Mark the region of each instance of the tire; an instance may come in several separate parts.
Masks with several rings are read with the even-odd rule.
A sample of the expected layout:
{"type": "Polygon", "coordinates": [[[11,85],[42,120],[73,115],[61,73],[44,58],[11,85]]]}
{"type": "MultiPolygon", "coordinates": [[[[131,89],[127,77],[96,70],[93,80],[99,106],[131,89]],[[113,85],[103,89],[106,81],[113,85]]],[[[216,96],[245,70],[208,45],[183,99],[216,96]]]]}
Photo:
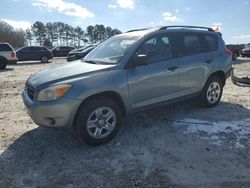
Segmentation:
{"type": "Polygon", "coordinates": [[[210,76],[206,82],[206,83],[202,91],[200,98],[200,103],[203,107],[207,107],[207,108],[216,106],[219,103],[222,96],[223,90],[223,86],[222,81],[219,77],[214,75],[215,76],[210,76]]]}
{"type": "Polygon", "coordinates": [[[5,70],[7,65],[6,60],[2,58],[0,58],[0,70],[5,70]]]}
{"type": "Polygon", "coordinates": [[[42,56],[41,58],[41,62],[44,63],[48,63],[49,58],[46,56],[42,56]]]}
{"type": "Polygon", "coordinates": [[[80,142],[84,142],[90,145],[98,145],[103,144],[108,142],[114,138],[118,132],[122,123],[122,116],[120,108],[113,100],[107,98],[101,97],[98,97],[91,99],[86,102],[82,105],[80,107],[76,116],[74,128],[75,126],[76,134],[80,142]]]}

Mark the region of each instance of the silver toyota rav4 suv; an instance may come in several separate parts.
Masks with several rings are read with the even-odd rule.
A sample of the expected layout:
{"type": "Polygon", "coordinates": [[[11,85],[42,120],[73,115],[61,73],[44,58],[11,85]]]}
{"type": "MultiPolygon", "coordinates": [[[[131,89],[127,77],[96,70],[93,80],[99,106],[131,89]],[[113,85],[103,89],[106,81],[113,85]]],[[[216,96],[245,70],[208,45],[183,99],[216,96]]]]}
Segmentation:
{"type": "Polygon", "coordinates": [[[54,127],[61,127],[70,126],[74,128],[79,139],[89,144],[94,145],[101,144],[110,141],[117,133],[122,123],[122,118],[132,112],[149,107],[168,103],[193,97],[197,97],[202,105],[206,107],[212,107],[218,104],[221,98],[226,79],[229,77],[232,65],[232,57],[230,52],[226,49],[225,44],[220,33],[214,32],[211,28],[191,26],[167,26],[163,27],[134,30],[110,38],[99,45],[82,60],[76,62],[53,68],[37,73],[28,79],[23,94],[23,100],[29,114],[36,124],[43,126],[54,127]]]}

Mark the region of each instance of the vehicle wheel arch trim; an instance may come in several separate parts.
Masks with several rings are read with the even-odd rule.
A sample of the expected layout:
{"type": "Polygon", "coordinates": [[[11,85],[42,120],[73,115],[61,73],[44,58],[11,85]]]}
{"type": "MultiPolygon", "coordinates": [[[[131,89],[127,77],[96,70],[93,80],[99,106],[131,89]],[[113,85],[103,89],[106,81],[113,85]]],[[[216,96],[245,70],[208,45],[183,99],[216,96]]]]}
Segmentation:
{"type": "Polygon", "coordinates": [[[0,56],[0,60],[3,59],[6,63],[7,61],[7,60],[4,56],[0,56]]]}
{"type": "Polygon", "coordinates": [[[124,117],[127,116],[128,112],[128,110],[121,96],[118,92],[110,90],[108,91],[103,91],[99,93],[93,94],[90,95],[83,100],[82,101],[77,108],[75,115],[74,114],[73,127],[74,127],[76,123],[76,118],[79,112],[79,110],[82,106],[83,105],[89,100],[98,97],[102,97],[110,99],[114,101],[120,107],[122,114],[124,117]]]}
{"type": "Polygon", "coordinates": [[[220,78],[223,84],[223,87],[225,85],[226,81],[226,75],[224,71],[222,70],[217,70],[213,72],[209,75],[209,76],[206,81],[211,77],[214,76],[216,76],[220,78]]]}

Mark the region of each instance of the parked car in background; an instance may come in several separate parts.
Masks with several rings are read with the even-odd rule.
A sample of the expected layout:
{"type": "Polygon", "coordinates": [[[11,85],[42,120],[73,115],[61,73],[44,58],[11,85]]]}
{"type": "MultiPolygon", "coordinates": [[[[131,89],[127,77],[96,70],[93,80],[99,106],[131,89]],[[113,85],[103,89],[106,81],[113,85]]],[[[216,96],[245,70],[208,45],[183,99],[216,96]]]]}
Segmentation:
{"type": "Polygon", "coordinates": [[[66,57],[70,51],[74,50],[75,49],[74,47],[66,46],[58,46],[60,47],[56,47],[51,50],[54,57],[66,57]]]}
{"type": "Polygon", "coordinates": [[[5,69],[7,65],[14,64],[18,63],[17,62],[17,59],[16,54],[14,50],[10,44],[6,43],[0,43],[0,70],[4,70],[5,69]]]}
{"type": "Polygon", "coordinates": [[[43,63],[47,63],[49,60],[53,58],[51,51],[44,47],[36,46],[29,46],[21,48],[15,52],[19,61],[28,61],[35,60],[33,61],[39,60],[43,63]]]}
{"type": "Polygon", "coordinates": [[[168,26],[130,31],[110,38],[100,44],[87,55],[81,63],[77,62],[53,68],[37,73],[28,79],[23,94],[23,100],[28,112],[36,124],[49,127],[56,127],[73,126],[79,140],[94,145],[105,143],[109,141],[117,134],[122,122],[122,117],[133,112],[147,108],[165,104],[194,97],[198,98],[202,106],[207,107],[212,107],[217,105],[220,101],[226,80],[230,75],[232,67],[232,53],[226,49],[225,44],[220,33],[214,32],[212,28],[191,26],[168,26]]]}
{"type": "Polygon", "coordinates": [[[247,47],[242,50],[242,57],[250,57],[250,46],[247,47]]]}
{"type": "Polygon", "coordinates": [[[67,61],[71,62],[72,61],[78,60],[83,58],[97,46],[95,45],[89,45],[91,46],[84,47],[70,51],[68,54],[67,59],[67,61]]]}
{"type": "Polygon", "coordinates": [[[244,45],[226,45],[226,48],[230,50],[232,53],[232,59],[235,60],[240,56],[241,56],[242,50],[244,47],[244,45]]]}

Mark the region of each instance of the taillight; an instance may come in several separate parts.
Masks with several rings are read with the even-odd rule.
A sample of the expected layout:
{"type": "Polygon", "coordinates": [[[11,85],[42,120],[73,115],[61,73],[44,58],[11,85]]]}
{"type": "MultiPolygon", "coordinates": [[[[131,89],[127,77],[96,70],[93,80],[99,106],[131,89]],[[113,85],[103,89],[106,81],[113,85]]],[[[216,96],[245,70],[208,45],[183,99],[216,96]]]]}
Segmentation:
{"type": "Polygon", "coordinates": [[[227,49],[226,48],[226,53],[228,56],[232,56],[232,54],[231,50],[227,49]]]}
{"type": "Polygon", "coordinates": [[[12,52],[11,55],[11,57],[15,58],[16,56],[16,52],[12,52]]]}

